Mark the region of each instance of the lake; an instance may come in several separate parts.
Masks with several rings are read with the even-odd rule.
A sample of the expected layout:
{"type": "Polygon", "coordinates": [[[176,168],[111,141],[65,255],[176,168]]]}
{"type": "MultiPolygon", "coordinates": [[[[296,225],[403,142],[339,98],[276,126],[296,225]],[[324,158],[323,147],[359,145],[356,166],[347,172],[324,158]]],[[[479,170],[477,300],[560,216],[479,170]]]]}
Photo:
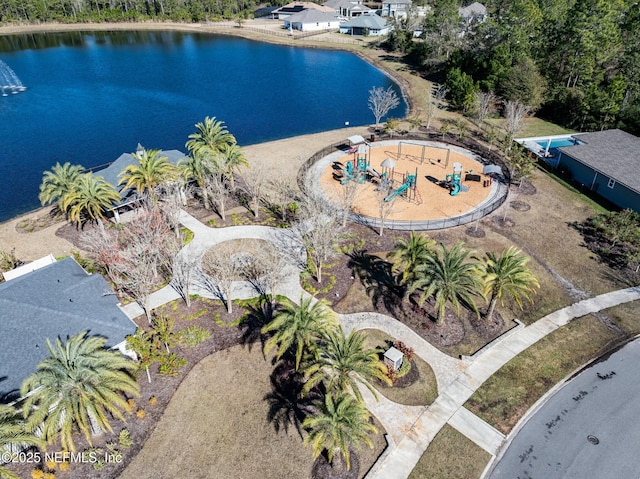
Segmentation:
{"type": "MultiPolygon", "coordinates": [[[[370,88],[393,86],[400,97],[399,88],[389,77],[352,53],[275,45],[226,36],[164,31],[160,32],[131,32],[74,32],[0,36],[0,60],[11,69],[27,89],[23,92],[0,97],[0,177],[6,180],[0,191],[0,222],[40,206],[37,195],[43,172],[57,163],[71,162],[88,168],[114,161],[122,152],[134,152],[138,143],[150,149],[182,149],[189,134],[195,131],[194,125],[206,116],[214,116],[225,123],[241,145],[245,145],[344,127],[370,124],[375,121],[367,105],[370,88]]],[[[405,101],[388,116],[399,118],[407,113],[405,101]]]]}

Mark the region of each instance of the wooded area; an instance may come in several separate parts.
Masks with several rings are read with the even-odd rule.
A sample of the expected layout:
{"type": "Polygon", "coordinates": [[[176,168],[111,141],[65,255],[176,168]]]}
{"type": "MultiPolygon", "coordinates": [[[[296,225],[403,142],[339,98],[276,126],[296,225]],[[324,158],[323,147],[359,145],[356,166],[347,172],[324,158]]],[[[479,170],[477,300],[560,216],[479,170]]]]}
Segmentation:
{"type": "Polygon", "coordinates": [[[412,38],[412,20],[397,21],[397,29],[388,37],[387,48],[405,53],[408,60],[421,70],[445,83],[453,106],[467,112],[472,110],[476,91],[491,92],[504,100],[519,101],[540,116],[572,129],[587,131],[618,127],[640,135],[640,5],[630,0],[486,0],[487,20],[462,23],[458,13],[459,2],[455,0],[433,0],[431,14],[426,16],[421,40],[412,38]]]}

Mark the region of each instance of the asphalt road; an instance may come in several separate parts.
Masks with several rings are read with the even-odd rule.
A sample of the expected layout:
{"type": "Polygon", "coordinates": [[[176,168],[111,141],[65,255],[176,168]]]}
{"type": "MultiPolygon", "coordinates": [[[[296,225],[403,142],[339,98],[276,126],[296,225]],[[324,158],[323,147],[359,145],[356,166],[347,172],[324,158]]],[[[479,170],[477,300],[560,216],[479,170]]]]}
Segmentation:
{"type": "Polygon", "coordinates": [[[490,479],[548,479],[563,478],[596,479],[640,479],[640,374],[640,340],[635,340],[613,354],[608,358],[591,366],[570,381],[555,394],[533,415],[516,436],[489,476],[490,479]]]}

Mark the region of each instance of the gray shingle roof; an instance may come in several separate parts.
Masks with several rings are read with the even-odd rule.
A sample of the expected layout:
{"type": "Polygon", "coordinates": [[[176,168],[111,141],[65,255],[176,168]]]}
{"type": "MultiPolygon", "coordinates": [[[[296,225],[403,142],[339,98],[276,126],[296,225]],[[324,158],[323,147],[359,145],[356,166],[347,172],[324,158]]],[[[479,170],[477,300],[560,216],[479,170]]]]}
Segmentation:
{"type": "Polygon", "coordinates": [[[118,300],[103,277],[98,274],[88,275],[73,258],[67,258],[0,285],[0,374],[0,398],[19,389],[23,380],[35,371],[39,362],[49,356],[46,339],[53,341],[58,337],[65,340],[69,337],[84,331],[107,338],[107,346],[114,346],[123,341],[126,335],[134,333],[136,326],[118,306],[118,300]]]}
{"type": "Polygon", "coordinates": [[[487,10],[485,6],[479,2],[475,2],[465,7],[461,7],[458,9],[459,15],[464,18],[468,18],[474,16],[482,16],[487,14],[487,10]]]}
{"type": "Polygon", "coordinates": [[[640,138],[618,129],[572,135],[585,144],[558,148],[563,154],[571,157],[598,172],[635,191],[640,193],[640,143],[640,138]]]}
{"type": "Polygon", "coordinates": [[[371,30],[381,30],[387,26],[387,20],[381,17],[376,14],[369,14],[365,15],[361,15],[352,19],[349,21],[342,24],[341,27],[360,28],[367,28],[371,30]]]}
{"type": "Polygon", "coordinates": [[[291,23],[296,23],[298,22],[303,24],[308,23],[318,23],[333,22],[337,21],[337,17],[335,11],[327,12],[320,11],[313,9],[308,9],[292,15],[285,20],[291,23]]]}
{"type": "MultiPolygon", "coordinates": [[[[118,176],[123,169],[128,166],[137,163],[137,159],[133,157],[131,153],[124,153],[106,168],[95,172],[96,176],[102,176],[104,180],[111,184],[121,193],[121,197],[124,198],[129,195],[129,191],[123,192],[118,185],[121,177],[118,176]]],[[[178,161],[186,156],[184,153],[178,150],[168,150],[159,152],[159,156],[166,156],[167,158],[172,164],[176,165],[178,161]]]]}

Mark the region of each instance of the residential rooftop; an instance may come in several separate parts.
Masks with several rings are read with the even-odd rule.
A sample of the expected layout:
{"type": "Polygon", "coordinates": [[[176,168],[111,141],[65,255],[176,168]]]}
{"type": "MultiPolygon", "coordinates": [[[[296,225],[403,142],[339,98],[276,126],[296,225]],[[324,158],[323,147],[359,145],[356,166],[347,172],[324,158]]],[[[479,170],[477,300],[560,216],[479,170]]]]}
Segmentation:
{"type": "Polygon", "coordinates": [[[46,340],[53,342],[59,337],[64,340],[83,331],[106,338],[108,346],[112,347],[122,342],[126,336],[135,332],[136,326],[119,307],[119,301],[103,277],[98,274],[89,274],[72,258],[67,258],[0,284],[0,376],[0,399],[15,396],[25,378],[34,372],[41,361],[49,356],[46,340]]]}

